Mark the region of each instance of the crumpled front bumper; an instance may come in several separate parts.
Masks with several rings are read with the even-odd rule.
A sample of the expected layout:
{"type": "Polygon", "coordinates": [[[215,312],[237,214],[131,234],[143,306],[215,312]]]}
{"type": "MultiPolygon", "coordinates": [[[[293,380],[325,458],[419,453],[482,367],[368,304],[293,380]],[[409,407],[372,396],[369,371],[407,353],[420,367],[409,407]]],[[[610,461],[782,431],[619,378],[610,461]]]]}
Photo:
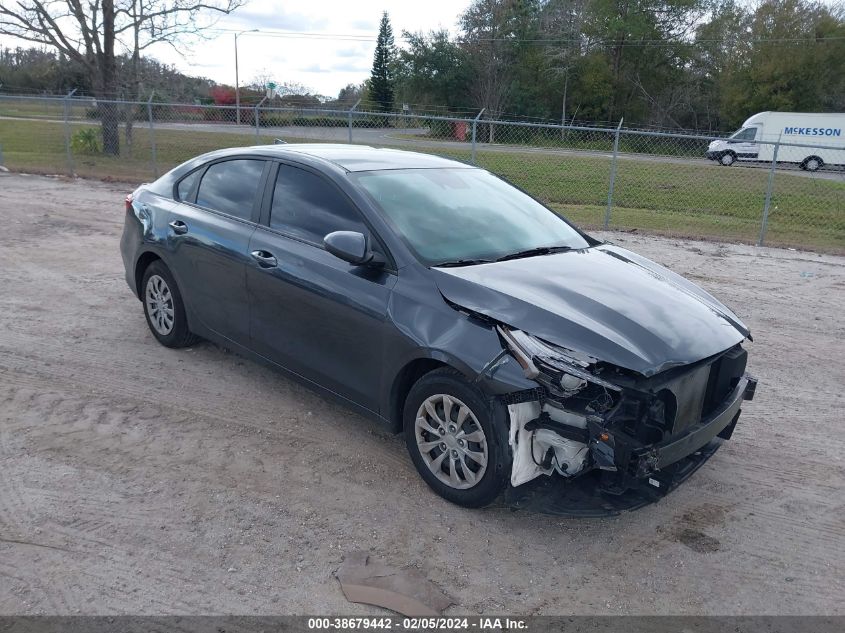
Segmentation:
{"type": "Polygon", "coordinates": [[[623,512],[636,510],[659,500],[684,482],[714,454],[723,443],[723,439],[715,438],[698,450],[650,477],[639,480],[622,495],[609,494],[602,489],[602,471],[591,471],[576,479],[566,479],[557,474],[536,479],[516,488],[509,488],[505,494],[505,501],[512,509],[556,516],[583,517],[601,517],[617,515],[623,512]]]}
{"type": "Polygon", "coordinates": [[[507,491],[505,499],[510,507],[551,515],[589,517],[606,516],[637,509],[662,498],[686,480],[718,450],[724,440],[730,439],[739,418],[742,401],[753,399],[757,380],[746,374],[738,382],[726,400],[700,423],[688,428],[682,433],[659,443],[643,447],[629,447],[629,462],[622,466],[634,476],[626,479],[625,489],[618,489],[617,474],[594,469],[570,480],[555,474],[549,477],[542,477],[507,491]]]}
{"type": "Polygon", "coordinates": [[[757,380],[745,374],[722,404],[705,419],[698,424],[686,429],[684,433],[673,437],[664,442],[633,451],[637,462],[637,475],[644,476],[673,464],[704,446],[717,436],[729,439],[738,420],[742,401],[752,399],[756,388],[757,380]]]}

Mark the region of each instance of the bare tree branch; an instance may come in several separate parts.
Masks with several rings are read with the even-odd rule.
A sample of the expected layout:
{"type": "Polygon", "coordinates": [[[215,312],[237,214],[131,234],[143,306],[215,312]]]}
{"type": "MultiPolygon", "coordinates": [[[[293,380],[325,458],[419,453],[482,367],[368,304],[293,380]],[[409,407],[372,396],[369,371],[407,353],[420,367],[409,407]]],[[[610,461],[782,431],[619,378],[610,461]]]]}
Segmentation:
{"type": "MultiPolygon", "coordinates": [[[[137,97],[142,87],[139,72],[140,52],[156,44],[165,43],[174,46],[176,41],[187,36],[202,37],[201,30],[209,21],[199,22],[204,16],[228,14],[242,5],[247,0],[3,0],[0,4],[0,34],[52,47],[87,70],[89,81],[97,97],[113,98],[118,88],[129,89],[129,97],[137,97]],[[131,81],[125,83],[119,80],[116,47],[131,53],[131,81]]],[[[104,151],[113,154],[119,153],[118,112],[114,103],[105,100],[99,105],[104,151]]],[[[127,140],[131,139],[131,123],[127,128],[127,140]]]]}

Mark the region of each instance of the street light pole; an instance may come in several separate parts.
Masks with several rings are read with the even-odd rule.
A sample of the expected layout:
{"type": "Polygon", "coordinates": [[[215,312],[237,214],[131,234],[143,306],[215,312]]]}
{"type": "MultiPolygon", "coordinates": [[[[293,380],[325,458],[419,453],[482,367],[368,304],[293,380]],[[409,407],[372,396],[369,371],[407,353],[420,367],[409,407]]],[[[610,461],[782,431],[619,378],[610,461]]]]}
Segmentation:
{"type": "Polygon", "coordinates": [[[238,60],[238,49],[237,45],[239,36],[246,33],[258,32],[260,29],[252,29],[250,30],[241,31],[234,34],[235,56],[235,72],[236,94],[236,122],[239,126],[241,122],[240,111],[239,79],[238,60]]]}

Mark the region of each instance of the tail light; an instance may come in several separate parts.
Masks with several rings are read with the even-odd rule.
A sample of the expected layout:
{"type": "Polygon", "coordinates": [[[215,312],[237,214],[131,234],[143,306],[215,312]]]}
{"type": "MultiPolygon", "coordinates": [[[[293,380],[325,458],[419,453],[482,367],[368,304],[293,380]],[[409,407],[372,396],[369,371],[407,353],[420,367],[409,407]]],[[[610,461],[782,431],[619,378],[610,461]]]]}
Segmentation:
{"type": "Polygon", "coordinates": [[[125,201],[125,210],[128,212],[133,210],[133,193],[132,195],[131,193],[126,196],[125,201]]]}

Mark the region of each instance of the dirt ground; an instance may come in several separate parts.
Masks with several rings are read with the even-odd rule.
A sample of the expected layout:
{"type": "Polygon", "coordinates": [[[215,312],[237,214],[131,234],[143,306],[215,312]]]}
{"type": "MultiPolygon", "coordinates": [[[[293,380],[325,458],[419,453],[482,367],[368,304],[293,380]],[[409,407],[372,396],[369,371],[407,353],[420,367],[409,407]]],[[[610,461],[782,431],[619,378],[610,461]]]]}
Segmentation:
{"type": "Polygon", "coordinates": [[[747,404],[733,440],[683,486],[656,505],[620,517],[597,520],[558,519],[497,508],[465,511],[435,497],[417,476],[398,436],[318,397],[300,385],[208,343],[177,352],[158,345],[147,329],[140,305],[125,285],[118,246],[127,186],[0,173],[0,614],[363,614],[379,610],[346,602],[333,575],[347,552],[363,549],[390,565],[417,567],[455,599],[452,614],[845,614],[845,474],[843,428],[845,372],[845,259],[802,252],[613,234],[607,236],[695,280],[731,306],[751,325],[750,370],[761,379],[755,401],[747,404]]]}

